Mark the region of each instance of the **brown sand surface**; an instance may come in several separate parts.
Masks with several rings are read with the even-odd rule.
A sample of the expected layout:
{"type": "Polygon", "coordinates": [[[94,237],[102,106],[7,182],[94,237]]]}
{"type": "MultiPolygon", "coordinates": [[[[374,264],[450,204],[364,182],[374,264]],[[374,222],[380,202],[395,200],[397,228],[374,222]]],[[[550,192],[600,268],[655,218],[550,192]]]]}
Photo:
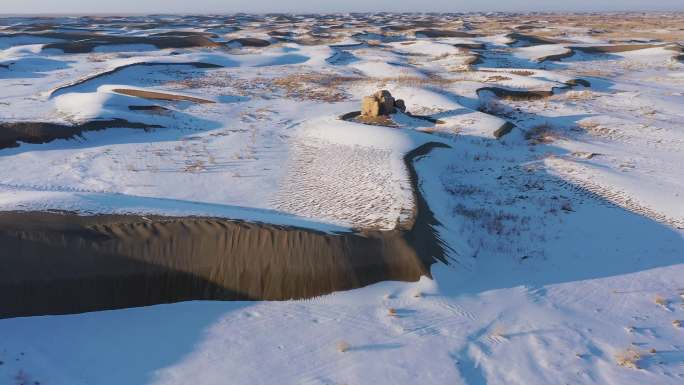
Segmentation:
{"type": "Polygon", "coordinates": [[[417,35],[425,35],[426,37],[433,38],[450,37],[467,38],[476,37],[480,35],[478,35],[467,32],[457,31],[451,30],[429,29],[419,30],[414,33],[417,35]]]}
{"type": "Polygon", "coordinates": [[[550,39],[545,37],[530,35],[518,33],[511,33],[505,36],[513,41],[508,45],[513,45],[517,43],[522,43],[530,46],[550,44],[556,44],[560,43],[567,42],[562,40],[550,39]]]}
{"type": "Polygon", "coordinates": [[[664,47],[668,46],[668,44],[624,44],[622,45],[608,45],[602,46],[570,47],[571,49],[582,52],[595,54],[602,53],[616,53],[653,48],[664,47]]]}
{"type": "Polygon", "coordinates": [[[113,90],[113,92],[130,96],[138,97],[146,99],[158,100],[173,101],[188,101],[196,103],[204,104],[211,103],[216,103],[210,100],[188,96],[183,95],[166,93],[162,92],[141,90],[137,89],[132,89],[118,88],[113,90]]]}

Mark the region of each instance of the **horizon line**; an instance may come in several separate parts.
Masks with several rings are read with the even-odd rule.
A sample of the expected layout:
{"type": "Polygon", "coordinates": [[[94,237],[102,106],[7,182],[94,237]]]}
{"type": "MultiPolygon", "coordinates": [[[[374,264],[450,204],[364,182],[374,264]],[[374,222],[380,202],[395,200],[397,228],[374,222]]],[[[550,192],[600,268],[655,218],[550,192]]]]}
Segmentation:
{"type": "Polygon", "coordinates": [[[166,12],[162,13],[152,12],[47,12],[43,13],[37,12],[20,12],[4,13],[0,12],[0,17],[31,16],[40,16],[44,17],[57,16],[217,16],[240,15],[309,15],[313,14],[328,15],[361,14],[414,14],[418,15],[441,14],[461,14],[465,15],[484,14],[515,14],[528,15],[537,14],[542,15],[565,14],[633,14],[664,13],[668,12],[673,13],[684,13],[684,9],[674,10],[669,9],[655,10],[573,10],[564,11],[558,10],[536,11],[441,11],[348,11],[326,12],[282,11],[244,12],[166,12]]]}

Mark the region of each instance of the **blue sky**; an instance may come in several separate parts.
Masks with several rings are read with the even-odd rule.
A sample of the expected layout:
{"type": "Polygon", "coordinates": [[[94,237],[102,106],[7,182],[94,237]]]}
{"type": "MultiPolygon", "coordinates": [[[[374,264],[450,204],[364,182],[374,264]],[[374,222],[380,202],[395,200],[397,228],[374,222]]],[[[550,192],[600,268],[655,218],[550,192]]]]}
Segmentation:
{"type": "Polygon", "coordinates": [[[334,12],[357,11],[444,11],[448,12],[471,11],[507,11],[518,10],[527,11],[531,10],[546,11],[608,11],[653,10],[684,10],[684,0],[504,0],[480,0],[476,1],[460,0],[341,0],[335,1],[315,0],[135,0],[0,0],[0,13],[162,13],[220,13],[243,12],[334,12]]]}

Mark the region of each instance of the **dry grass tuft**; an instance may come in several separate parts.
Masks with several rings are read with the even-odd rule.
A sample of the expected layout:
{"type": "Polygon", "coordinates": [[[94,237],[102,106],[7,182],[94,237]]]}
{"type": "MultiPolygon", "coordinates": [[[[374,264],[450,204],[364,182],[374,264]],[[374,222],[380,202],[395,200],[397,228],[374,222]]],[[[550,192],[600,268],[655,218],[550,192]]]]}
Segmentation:
{"type": "Polygon", "coordinates": [[[661,296],[656,296],[654,300],[654,302],[658,305],[663,307],[667,307],[668,303],[669,303],[667,299],[661,296]]]}
{"type": "Polygon", "coordinates": [[[495,76],[490,76],[485,79],[484,82],[489,83],[496,83],[498,82],[512,80],[510,77],[498,75],[493,75],[495,76]]]}
{"type": "Polygon", "coordinates": [[[547,144],[552,143],[557,140],[561,138],[561,137],[551,124],[547,122],[534,126],[525,133],[525,138],[532,144],[547,144]]]}
{"type": "Polygon", "coordinates": [[[493,331],[489,334],[490,338],[501,339],[505,339],[505,330],[502,325],[498,325],[492,330],[493,331]]]}
{"type": "Polygon", "coordinates": [[[186,166],[183,170],[185,172],[200,172],[205,170],[205,165],[204,161],[198,160],[196,160],[187,165],[186,166]]]}
{"type": "Polygon", "coordinates": [[[331,103],[344,101],[349,99],[349,96],[342,87],[342,84],[359,80],[359,77],[338,76],[314,73],[307,74],[293,74],[278,78],[272,80],[272,85],[284,91],[287,97],[298,100],[306,100],[319,101],[331,103]]]}
{"type": "Polygon", "coordinates": [[[336,349],[337,351],[342,353],[347,352],[350,348],[350,346],[346,341],[342,340],[336,343],[336,349]]]}
{"type": "Polygon", "coordinates": [[[510,108],[505,104],[497,99],[493,98],[487,98],[481,102],[479,109],[482,112],[492,115],[500,117],[505,117],[510,115],[510,108]]]}
{"type": "Polygon", "coordinates": [[[682,328],[683,326],[683,321],[679,320],[673,320],[672,323],[673,327],[678,328],[682,328]]]}
{"type": "Polygon", "coordinates": [[[511,70],[513,71],[508,71],[512,74],[520,76],[529,76],[534,75],[534,73],[533,71],[525,70],[511,70]]]}
{"type": "Polygon", "coordinates": [[[608,78],[613,77],[617,74],[613,71],[604,70],[598,69],[583,69],[572,72],[577,76],[582,77],[589,77],[608,78]]]}
{"type": "Polygon", "coordinates": [[[617,353],[615,356],[616,363],[620,366],[635,369],[639,369],[639,363],[642,357],[641,353],[637,350],[631,347],[621,352],[617,353]]]}
{"type": "Polygon", "coordinates": [[[581,101],[592,100],[598,97],[596,93],[589,90],[585,90],[577,91],[572,90],[556,96],[555,97],[562,99],[574,101],[581,101]]]}
{"type": "Polygon", "coordinates": [[[370,83],[378,83],[379,86],[384,85],[391,84],[410,87],[423,87],[427,85],[436,86],[445,86],[454,83],[463,81],[465,79],[457,78],[449,79],[435,75],[432,75],[426,78],[413,76],[386,77],[384,78],[367,78],[359,81],[359,82],[370,83]]]}
{"type": "Polygon", "coordinates": [[[396,316],[397,314],[397,313],[396,309],[392,308],[389,308],[388,311],[388,315],[391,316],[396,316]]]}

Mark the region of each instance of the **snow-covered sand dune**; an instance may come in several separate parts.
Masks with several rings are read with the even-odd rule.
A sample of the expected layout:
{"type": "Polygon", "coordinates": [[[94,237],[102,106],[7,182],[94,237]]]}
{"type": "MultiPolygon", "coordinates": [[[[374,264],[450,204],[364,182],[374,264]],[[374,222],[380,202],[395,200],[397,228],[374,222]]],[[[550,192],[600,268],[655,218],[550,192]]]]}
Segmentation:
{"type": "MultiPolygon", "coordinates": [[[[134,240],[164,258],[164,247],[154,242],[167,234],[156,218],[201,217],[210,222],[240,220],[276,228],[293,227],[334,249],[334,234],[360,238],[410,229],[418,207],[429,211],[430,243],[401,234],[418,251],[439,244],[445,262],[394,277],[417,282],[380,282],[361,288],[303,300],[214,302],[196,301],[68,315],[0,319],[0,383],[81,384],[448,384],[681,384],[684,380],[684,136],[684,108],[681,15],[509,15],[401,15],[380,13],[336,15],[269,15],[0,18],[0,211],[38,219],[31,224],[40,227],[41,213],[66,211],[89,224],[101,215],[135,217],[136,225],[114,224],[107,242],[97,222],[84,231],[92,236],[35,234],[20,220],[4,223],[0,235],[31,257],[50,258],[37,252],[50,244],[123,253],[116,240],[120,234],[146,234],[134,240]],[[338,118],[360,109],[360,100],[382,88],[405,101],[408,113],[393,114],[390,128],[338,118]],[[88,29],[99,31],[104,38],[79,42],[88,29]],[[430,141],[441,145],[428,152],[412,152],[430,141]],[[412,169],[403,159],[413,153],[412,169]]],[[[8,247],[0,249],[1,290],[12,294],[13,258],[8,247]]],[[[207,282],[219,282],[226,272],[209,263],[207,282]]],[[[30,292],[23,293],[70,302],[61,291],[30,292]]],[[[294,240],[258,246],[292,252],[294,240]]],[[[353,245],[328,256],[342,266],[353,245]]],[[[186,243],[170,239],[167,251],[186,243]]],[[[360,282],[350,266],[349,280],[360,282]]],[[[265,263],[265,273],[279,268],[265,263]]]]}

